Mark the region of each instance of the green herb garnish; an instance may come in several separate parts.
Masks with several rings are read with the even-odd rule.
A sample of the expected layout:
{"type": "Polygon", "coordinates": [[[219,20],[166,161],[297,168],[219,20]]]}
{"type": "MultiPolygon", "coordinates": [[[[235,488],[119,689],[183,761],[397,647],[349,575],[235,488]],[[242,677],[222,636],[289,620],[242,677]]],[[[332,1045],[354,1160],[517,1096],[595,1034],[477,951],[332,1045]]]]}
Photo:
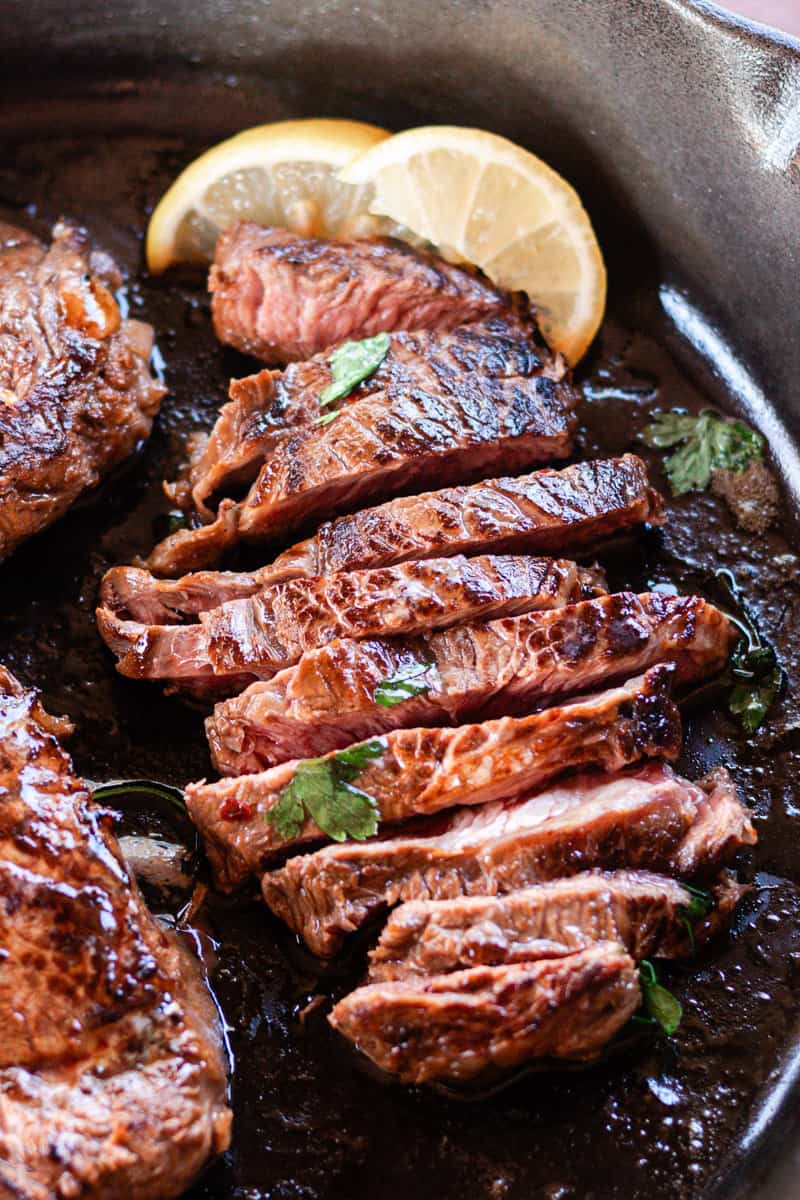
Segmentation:
{"type": "Polygon", "coordinates": [[[101,803],[117,800],[130,795],[138,795],[166,801],[185,815],[187,811],[182,792],[180,789],[156,781],[135,779],[133,780],[119,780],[101,784],[89,785],[94,801],[101,803]]]}
{"type": "Polygon", "coordinates": [[[386,747],[383,739],[373,739],[347,748],[329,757],[304,760],[299,763],[291,781],[283,791],[278,801],[265,817],[283,840],[291,840],[298,837],[307,818],[312,819],[319,829],[338,843],[349,837],[360,842],[377,832],[380,814],[376,800],[350,784],[371,760],[380,756],[386,747]]]}
{"type": "Polygon", "coordinates": [[[656,1022],[669,1037],[675,1033],[682,1019],[683,1011],[681,1004],[671,992],[658,982],[656,972],[652,963],[644,959],[640,965],[640,981],[643,999],[643,1006],[647,1016],[656,1022]]]}
{"type": "Polygon", "coordinates": [[[694,926],[714,909],[714,898],[709,891],[684,884],[685,890],[689,892],[691,897],[690,901],[679,910],[686,929],[692,953],[695,951],[694,926]]]}
{"type": "Polygon", "coordinates": [[[742,635],[730,661],[734,685],[728,697],[729,711],[738,718],[744,730],[752,735],[761,726],[782,685],[783,673],[773,648],[761,635],[742,598],[734,576],[729,570],[723,569],[716,572],[716,577],[737,606],[739,617],[735,621],[742,635]]]}
{"type": "Polygon", "coordinates": [[[323,407],[347,396],[360,383],[369,377],[380,366],[387,354],[390,346],[389,333],[383,332],[374,336],[357,341],[348,341],[334,351],[329,358],[332,374],[332,382],[321,392],[319,404],[323,407]]]}
{"type": "Polygon", "coordinates": [[[674,411],[658,413],[654,420],[642,431],[642,438],[649,447],[660,449],[676,446],[680,447],[665,460],[665,467],[674,495],[680,495],[694,490],[703,491],[710,483],[713,469],[721,469],[736,472],[742,471],[754,461],[762,459],[765,443],[761,435],[740,420],[728,420],[708,411],[695,416],[674,411]]]}
{"type": "Polygon", "coordinates": [[[314,419],[313,424],[317,426],[325,426],[331,422],[340,415],[339,410],[333,410],[331,412],[321,415],[314,419]]]}
{"type": "Polygon", "coordinates": [[[376,703],[385,707],[391,707],[429,691],[431,687],[431,681],[425,678],[426,674],[435,664],[431,662],[412,662],[398,671],[394,676],[385,678],[377,684],[373,693],[373,698],[376,703]]]}

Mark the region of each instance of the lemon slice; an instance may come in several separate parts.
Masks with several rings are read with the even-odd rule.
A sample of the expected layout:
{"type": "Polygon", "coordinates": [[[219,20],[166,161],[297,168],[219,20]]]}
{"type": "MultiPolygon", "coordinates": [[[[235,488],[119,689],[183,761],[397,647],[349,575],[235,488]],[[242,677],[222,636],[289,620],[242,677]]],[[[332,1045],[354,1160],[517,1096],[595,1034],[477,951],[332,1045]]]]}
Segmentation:
{"type": "Polygon", "coordinates": [[[537,308],[541,327],[550,345],[575,364],[592,341],[604,314],[606,287],[606,269],[590,220],[573,188],[542,160],[506,139],[484,131],[460,127],[432,126],[411,129],[379,142],[340,170],[338,179],[368,193],[369,212],[392,223],[398,236],[426,241],[447,258],[476,264],[496,285],[526,292],[537,308]]]}
{"type": "Polygon", "coordinates": [[[157,274],[176,262],[210,261],[219,232],[239,220],[251,219],[263,224],[273,224],[307,235],[362,236],[379,231],[380,222],[369,216],[364,191],[338,181],[337,171],[357,155],[390,136],[388,131],[372,125],[340,119],[311,119],[271,123],[249,129],[213,147],[190,164],[168,190],[153,213],[147,232],[146,253],[149,270],[157,274]]]}

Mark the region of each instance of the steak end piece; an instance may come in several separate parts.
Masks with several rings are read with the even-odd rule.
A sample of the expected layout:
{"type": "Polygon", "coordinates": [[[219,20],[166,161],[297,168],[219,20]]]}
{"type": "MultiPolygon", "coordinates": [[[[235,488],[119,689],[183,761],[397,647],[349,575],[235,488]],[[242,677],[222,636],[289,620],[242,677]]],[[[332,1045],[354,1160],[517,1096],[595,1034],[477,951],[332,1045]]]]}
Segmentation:
{"type": "Polygon", "coordinates": [[[25,231],[0,223],[0,559],[6,557],[24,540],[61,517],[82,493],[95,486],[148,436],[165,388],[152,377],[148,364],[153,338],[151,326],[122,317],[112,291],[122,282],[118,270],[108,256],[91,252],[86,232],[63,221],[55,226],[49,249],[25,231]]]}
{"type": "Polygon", "coordinates": [[[308,237],[244,220],[225,231],[218,240],[209,279],[214,327],[220,341],[272,364],[310,358],[319,351],[346,341],[398,330],[449,329],[491,316],[511,314],[520,303],[473,272],[396,241],[378,239],[340,241],[308,237]]]}
{"type": "Polygon", "coordinates": [[[638,1008],[642,997],[634,960],[615,942],[602,942],[564,958],[492,967],[477,967],[457,973],[411,981],[369,984],[356,990],[337,1004],[328,1018],[333,1026],[381,1068],[408,1083],[421,1084],[439,1080],[460,1083],[474,1080],[490,1069],[506,1071],[535,1059],[585,1061],[595,1059],[638,1008]]]}
{"type": "Polygon", "coordinates": [[[30,1198],[90,1196],[99,1200],[163,1200],[183,1193],[211,1155],[227,1149],[232,1115],[227,1107],[225,1061],[216,1013],[197,965],[180,943],[150,916],[122,858],[106,814],[94,806],[57,739],[65,726],[44,714],[35,696],[0,667],[0,1008],[7,1016],[0,1038],[0,1194],[30,1198]]]}

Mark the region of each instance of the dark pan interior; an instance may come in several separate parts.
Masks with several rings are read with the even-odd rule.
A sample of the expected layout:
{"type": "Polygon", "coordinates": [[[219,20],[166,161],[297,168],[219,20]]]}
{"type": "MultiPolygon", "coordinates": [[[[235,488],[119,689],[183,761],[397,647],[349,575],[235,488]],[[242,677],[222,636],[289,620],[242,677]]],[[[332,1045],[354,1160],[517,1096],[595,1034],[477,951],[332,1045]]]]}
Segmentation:
{"type": "MultiPolygon", "coordinates": [[[[264,6],[235,6],[273,67],[276,44],[287,52],[281,73],[234,59],[218,72],[210,18],[205,34],[187,5],[164,16],[165,41],[146,46],[135,10],[114,26],[98,9],[95,35],[85,4],[81,28],[53,23],[59,6],[44,4],[9,33],[15,75],[1,117],[0,214],[44,234],[60,212],[84,222],[126,270],[129,309],[154,323],[170,393],[148,448],[95,497],[0,568],[0,658],[78,723],[72,749],[78,769],[92,780],[145,776],[180,784],[209,772],[199,713],[116,676],[92,624],[97,584],[105,568],[150,548],[166,510],[159,482],[177,463],[184,433],[210,424],[229,377],[250,365],[213,341],[202,274],[186,270],[150,280],[142,268],[142,235],[151,206],[180,167],[209,142],[244,125],[287,115],[331,111],[401,127],[428,119],[472,122],[512,133],[568,171],[585,193],[610,264],[610,309],[600,339],[578,374],[587,394],[578,457],[638,449],[637,436],[653,406],[757,408],[767,387],[776,404],[755,414],[770,436],[773,461],[786,482],[786,528],[759,540],[737,534],[722,502],[706,494],[670,502],[667,529],[623,543],[603,557],[615,584],[642,588],[666,582],[722,600],[714,570],[730,567],[789,675],[788,690],[757,737],[744,739],[717,695],[707,695],[687,711],[684,768],[692,777],[719,763],[729,764],[754,810],[761,842],[741,870],[755,885],[729,936],[691,970],[674,968],[668,980],[685,1004],[685,1021],[676,1039],[644,1042],[587,1071],[529,1074],[489,1097],[467,1099],[395,1087],[372,1075],[327,1027],[324,1004],[302,1016],[314,996],[335,997],[353,985],[363,967],[364,945],[323,973],[252,897],[208,901],[202,919],[212,984],[229,1027],[235,1131],[233,1150],[194,1188],[193,1197],[286,1198],[484,1196],[492,1200],[665,1200],[746,1194],[788,1200],[800,1185],[787,1164],[781,1181],[763,1182],[764,1163],[786,1158],[783,1136],[758,1155],[767,1129],[784,1133],[800,1092],[790,1087],[800,1007],[800,861],[797,794],[800,577],[794,546],[794,450],[780,430],[800,422],[785,385],[798,347],[785,342],[789,363],[774,361],[760,328],[770,315],[722,285],[735,260],[712,277],[722,334],[691,321],[712,306],[702,270],[720,251],[701,241],[696,215],[685,218],[691,253],[670,255],[653,235],[653,218],[596,137],[607,118],[570,121],[566,96],[521,111],[513,96],[529,94],[516,76],[486,82],[476,39],[460,80],[450,59],[434,70],[434,46],[445,39],[439,12],[425,53],[418,33],[402,48],[393,32],[381,46],[371,12],[362,37],[335,52],[329,5],[303,41],[264,6]],[[61,64],[24,78],[36,48],[64,46],[61,64]],[[157,66],[147,57],[166,52],[184,21],[183,62],[157,66]],[[406,88],[395,58],[401,54],[417,89],[406,88]],[[676,321],[709,356],[690,350],[676,321]]],[[[532,20],[555,12],[549,4],[530,5],[531,56],[538,40],[548,79],[584,5],[565,3],[555,31],[532,20]]],[[[466,22],[495,16],[486,54],[505,36],[512,56],[514,5],[452,5],[466,22]]],[[[759,294],[778,322],[796,293],[783,263],[759,294]]],[[[126,823],[147,831],[161,819],[150,812],[127,812],[126,823]]],[[[580,64],[562,56],[562,87],[568,91],[580,64]]],[[[772,214],[779,237],[783,200],[776,195],[772,214]]],[[[220,43],[231,40],[219,5],[220,43]]],[[[661,485],[659,458],[644,451],[661,485]]]]}

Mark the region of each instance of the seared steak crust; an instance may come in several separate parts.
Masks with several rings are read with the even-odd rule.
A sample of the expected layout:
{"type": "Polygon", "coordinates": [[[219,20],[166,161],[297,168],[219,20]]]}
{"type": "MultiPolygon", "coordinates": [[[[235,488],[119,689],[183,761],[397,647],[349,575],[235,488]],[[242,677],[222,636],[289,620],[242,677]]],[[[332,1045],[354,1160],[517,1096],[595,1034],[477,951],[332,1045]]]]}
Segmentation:
{"type": "Polygon", "coordinates": [[[392,729],[456,723],[461,720],[529,710],[559,695],[578,693],[641,671],[660,661],[675,662],[677,681],[692,680],[723,669],[734,631],[725,616],[701,597],[619,593],[553,610],[397,639],[340,640],[303,655],[297,664],[217,705],[206,726],[214,764],[221,774],[242,774],[294,758],[310,757],[392,729]],[[376,691],[383,681],[404,677],[410,673],[428,690],[386,708],[375,699],[376,691]]]}
{"type": "Polygon", "coordinates": [[[336,953],[345,937],[378,913],[402,901],[447,899],[460,896],[504,894],[591,868],[642,868],[689,877],[713,875],[739,847],[756,842],[753,824],[724,771],[699,786],[682,779],[662,764],[650,763],[615,775],[582,774],[527,797],[456,810],[452,815],[422,819],[391,837],[364,843],[336,845],[290,859],[283,868],[263,876],[262,889],[266,902],[315,953],[326,958],[336,953]]]}
{"type": "Polygon", "coordinates": [[[147,436],[165,389],[151,377],[148,363],[153,330],[142,322],[122,319],[111,290],[121,282],[116,267],[106,256],[90,253],[86,232],[64,223],[56,224],[49,250],[26,232],[0,222],[0,560],[9,554],[24,540],[60,517],[84,491],[94,486],[147,436]]]}
{"type": "MultiPolygon", "coordinates": [[[[502,478],[397,499],[323,524],[314,536],[283,552],[261,576],[263,583],[294,576],[322,574],[329,570],[368,568],[410,560],[460,553],[562,553],[570,547],[585,546],[643,522],[663,523],[662,498],[648,485],[646,468],[638,457],[626,454],[623,458],[579,463],[561,470],[545,469],[526,476],[502,478]]],[[[216,564],[238,539],[237,507],[228,499],[221,503],[216,522],[199,530],[181,530],[157,546],[147,562],[154,574],[172,576],[216,564]]]]}
{"type": "MultiPolygon", "coordinates": [[[[352,439],[357,422],[361,436],[371,429],[370,442],[376,444],[379,437],[386,450],[379,462],[387,467],[386,453],[411,453],[415,438],[435,436],[437,454],[482,431],[481,442],[489,439],[489,428],[476,429],[475,422],[494,424],[497,436],[519,437],[527,431],[534,438],[543,421],[552,424],[552,435],[565,441],[570,423],[568,416],[577,401],[564,360],[551,355],[533,326],[498,319],[445,331],[394,332],[385,361],[335,407],[359,406],[347,423],[352,439]]],[[[231,383],[229,400],[204,443],[193,442],[188,477],[192,505],[209,516],[208,499],[251,484],[269,456],[284,465],[290,452],[284,439],[290,434],[309,427],[321,413],[320,396],[333,380],[329,351],[280,371],[266,370],[231,383]]],[[[329,431],[339,441],[344,438],[342,417],[336,419],[336,429],[329,431]]],[[[550,456],[543,441],[541,454],[532,453],[520,462],[550,456]]],[[[303,442],[300,449],[308,456],[312,444],[303,442]]],[[[319,443],[324,448],[331,439],[328,434],[319,443]]],[[[291,484],[297,487],[296,469],[291,484]]],[[[429,440],[421,448],[432,450],[429,440]]]]}
{"type": "MultiPolygon", "coordinates": [[[[532,961],[570,954],[603,940],[620,943],[635,961],[655,957],[681,957],[689,954],[705,923],[690,935],[687,930],[687,912],[693,896],[681,882],[648,872],[623,870],[614,872],[590,872],[500,896],[473,896],[441,901],[412,901],[392,911],[370,956],[369,982],[381,982],[439,974],[472,967],[532,961]]],[[[726,920],[744,890],[727,879],[720,885],[719,906],[726,920]]]]}
{"type": "Polygon", "coordinates": [[[64,727],[43,713],[35,697],[0,667],[0,1006],[7,1017],[0,1040],[0,1194],[37,1200],[52,1196],[145,1200],[179,1195],[211,1154],[227,1148],[230,1125],[223,1055],[215,1014],[196,967],[176,941],[153,920],[123,862],[103,811],[95,808],[55,737],[64,727]]]}
{"type": "Polygon", "coordinates": [[[366,571],[344,572],[268,586],[251,598],[234,600],[200,614],[200,625],[149,625],[120,619],[107,606],[97,610],[98,627],[107,645],[118,657],[117,669],[132,678],[157,678],[197,685],[218,681],[221,690],[229,678],[234,692],[242,679],[268,678],[298,660],[304,652],[342,637],[389,636],[448,626],[465,620],[490,618],[558,607],[603,592],[601,571],[581,568],[567,560],[488,555],[470,561],[459,556],[366,571]]]}
{"type": "MultiPolygon", "coordinates": [[[[381,756],[369,760],[357,777],[356,786],[376,801],[382,822],[399,821],[418,814],[429,814],[458,805],[474,805],[532,790],[565,771],[593,767],[614,771],[647,756],[676,757],[680,747],[680,718],[669,696],[670,666],[662,664],[621,687],[520,719],[511,718],[454,728],[399,730],[385,736],[381,756]]],[[[287,763],[262,773],[189,786],[185,792],[190,815],[204,837],[218,883],[230,888],[250,873],[261,874],[277,851],[295,843],[324,837],[310,818],[292,844],[282,839],[266,818],[294,776],[296,763],[287,763]]]]}
{"type": "Polygon", "coordinates": [[[516,306],[513,298],[471,271],[389,239],[339,241],[301,236],[282,229],[264,227],[245,220],[225,231],[218,240],[209,279],[214,327],[220,341],[272,364],[309,358],[317,352],[350,339],[359,339],[385,331],[447,329],[491,316],[511,314],[516,306]]]}
{"type": "Polygon", "coordinates": [[[410,981],[371,984],[358,989],[339,1002],[329,1016],[330,1023],[379,1066],[411,1084],[440,1080],[463,1082],[478,1077],[489,1068],[507,1070],[532,1059],[593,1060],[634,1013],[641,1001],[638,973],[630,956],[615,942],[602,942],[565,957],[531,963],[475,968],[448,975],[410,981]]]}
{"type": "MultiPolygon", "coordinates": [[[[271,565],[250,573],[199,571],[175,580],[159,580],[145,570],[118,566],[107,573],[102,587],[102,603],[119,614],[149,623],[164,623],[216,607],[225,601],[254,595],[267,585],[289,579],[389,566],[409,561],[458,555],[526,553],[562,553],[571,548],[585,546],[645,522],[660,524],[663,518],[661,497],[649,486],[646,468],[639,458],[626,454],[623,458],[581,463],[557,471],[546,469],[519,478],[499,479],[390,501],[378,507],[323,524],[314,536],[284,551],[271,565]]],[[[157,575],[173,573],[174,561],[168,553],[150,565],[157,575]]],[[[226,508],[216,523],[200,532],[213,531],[230,517],[226,508]]]]}

